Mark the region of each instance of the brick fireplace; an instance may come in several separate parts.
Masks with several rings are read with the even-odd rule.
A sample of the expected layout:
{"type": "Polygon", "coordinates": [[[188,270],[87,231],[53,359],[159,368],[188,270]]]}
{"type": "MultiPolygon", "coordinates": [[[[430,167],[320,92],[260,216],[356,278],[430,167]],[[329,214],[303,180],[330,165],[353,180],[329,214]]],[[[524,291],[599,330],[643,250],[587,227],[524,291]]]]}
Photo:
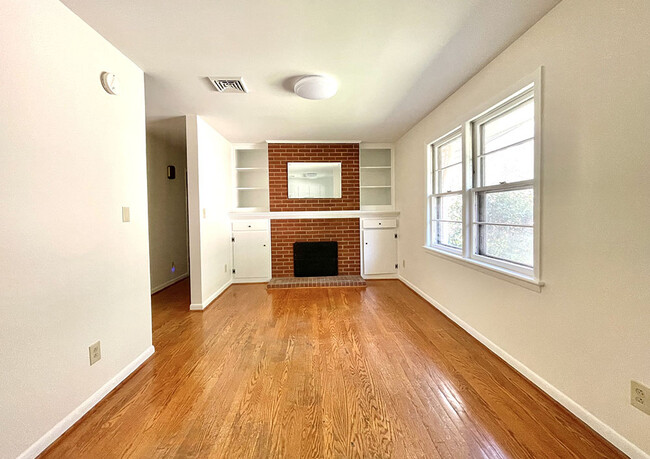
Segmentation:
{"type": "Polygon", "coordinates": [[[339,275],[360,275],[360,243],[359,218],[323,218],[321,219],[285,219],[271,220],[271,243],[272,277],[290,277],[294,276],[293,261],[293,242],[302,242],[338,241],[338,269],[339,275]]]}
{"type": "MultiPolygon", "coordinates": [[[[352,143],[322,144],[286,143],[269,143],[268,148],[268,156],[270,208],[271,212],[295,211],[320,212],[359,210],[360,206],[359,183],[359,145],[352,143]],[[287,162],[341,162],[341,199],[288,199],[287,162]]],[[[293,256],[293,242],[313,242],[336,241],[338,245],[338,273],[342,276],[360,274],[360,235],[358,218],[302,218],[298,219],[271,219],[271,244],[272,278],[294,277],[293,256]]]]}

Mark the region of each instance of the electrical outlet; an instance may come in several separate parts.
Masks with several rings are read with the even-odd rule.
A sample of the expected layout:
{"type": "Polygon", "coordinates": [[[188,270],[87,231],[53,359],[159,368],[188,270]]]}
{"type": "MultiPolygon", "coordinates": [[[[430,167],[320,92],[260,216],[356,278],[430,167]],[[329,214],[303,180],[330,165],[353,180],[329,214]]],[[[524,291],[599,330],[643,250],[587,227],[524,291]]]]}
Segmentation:
{"type": "Polygon", "coordinates": [[[100,341],[98,341],[90,346],[89,347],[89,352],[90,364],[91,366],[95,363],[101,359],[101,352],[100,341]]]}
{"type": "Polygon", "coordinates": [[[204,208],[203,207],[202,212],[203,219],[205,219],[207,214],[206,208],[204,208]]]}
{"type": "Polygon", "coordinates": [[[402,267],[405,268],[406,266],[406,261],[404,258],[402,261],[402,267]]]}
{"type": "Polygon", "coordinates": [[[227,274],[228,270],[228,266],[226,263],[224,266],[224,272],[226,272],[227,274]]]}
{"type": "Polygon", "coordinates": [[[647,387],[636,381],[631,381],[631,404],[646,414],[650,414],[650,388],[647,387]]]}
{"type": "Polygon", "coordinates": [[[122,221],[125,222],[130,222],[130,208],[128,207],[122,207],[122,221]]]}

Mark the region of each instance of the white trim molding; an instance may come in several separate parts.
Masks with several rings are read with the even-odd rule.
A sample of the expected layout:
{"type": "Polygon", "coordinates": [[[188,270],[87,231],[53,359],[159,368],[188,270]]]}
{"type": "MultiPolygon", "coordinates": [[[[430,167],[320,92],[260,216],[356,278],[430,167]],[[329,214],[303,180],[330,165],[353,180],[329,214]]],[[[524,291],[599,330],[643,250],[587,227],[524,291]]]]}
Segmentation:
{"type": "Polygon", "coordinates": [[[250,284],[267,283],[272,279],[269,277],[261,277],[257,278],[233,278],[232,283],[235,284],[250,284]]]}
{"type": "Polygon", "coordinates": [[[31,459],[36,457],[41,453],[63,434],[86,414],[99,402],[114,389],[141,366],[155,351],[154,346],[151,345],[130,363],[75,409],[60,421],[39,439],[21,454],[18,457],[18,459],[31,459]]]}
{"type": "Polygon", "coordinates": [[[401,275],[398,279],[415,292],[452,321],[463,329],[532,383],[565,408],[624,453],[635,459],[650,459],[650,456],[576,402],[550,383],[500,347],[442,305],[415,285],[401,275]]]}
{"type": "Polygon", "coordinates": [[[153,288],[152,287],[151,293],[152,295],[178,282],[184,279],[189,277],[189,272],[180,275],[160,285],[153,288]]]}
{"type": "Polygon", "coordinates": [[[200,311],[204,310],[222,294],[228,288],[234,283],[232,278],[215,292],[206,300],[202,303],[196,303],[190,304],[190,311],[200,311]]]}
{"type": "Polygon", "coordinates": [[[267,140],[266,142],[270,144],[278,144],[276,143],[285,144],[359,144],[363,142],[359,140],[267,140]]]}
{"type": "Polygon", "coordinates": [[[492,264],[486,264],[471,258],[465,258],[459,255],[454,254],[450,252],[439,250],[433,247],[422,246],[426,253],[444,258],[448,260],[473,269],[478,271],[523,287],[539,293],[546,283],[541,281],[537,281],[515,272],[500,268],[492,264]]]}
{"type": "Polygon", "coordinates": [[[361,277],[366,280],[382,280],[399,279],[399,277],[398,273],[380,274],[363,274],[362,272],[361,277]]]}
{"type": "Polygon", "coordinates": [[[399,216],[399,211],[371,211],[352,210],[348,211],[285,211],[263,212],[230,212],[230,220],[263,219],[320,219],[343,218],[358,218],[399,216]]]}

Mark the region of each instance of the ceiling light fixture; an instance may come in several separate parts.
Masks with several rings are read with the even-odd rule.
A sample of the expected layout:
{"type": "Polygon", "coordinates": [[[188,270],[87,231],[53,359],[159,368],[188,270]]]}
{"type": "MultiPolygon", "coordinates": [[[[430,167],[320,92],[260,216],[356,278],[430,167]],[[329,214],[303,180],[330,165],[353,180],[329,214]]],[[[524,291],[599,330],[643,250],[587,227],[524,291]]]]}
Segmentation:
{"type": "Polygon", "coordinates": [[[294,92],[300,97],[313,100],[321,100],[330,98],[336,94],[338,87],[338,83],[333,78],[321,75],[308,75],[300,78],[294,85],[294,92]]]}

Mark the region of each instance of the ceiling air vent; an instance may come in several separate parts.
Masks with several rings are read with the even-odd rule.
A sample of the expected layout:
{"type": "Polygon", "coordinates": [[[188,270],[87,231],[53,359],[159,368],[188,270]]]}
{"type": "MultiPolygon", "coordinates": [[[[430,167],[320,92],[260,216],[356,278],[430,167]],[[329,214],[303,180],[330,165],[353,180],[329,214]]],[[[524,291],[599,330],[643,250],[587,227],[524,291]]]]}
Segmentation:
{"type": "Polygon", "coordinates": [[[248,90],[243,80],[243,78],[239,77],[230,78],[216,77],[209,77],[210,81],[215,87],[218,92],[225,93],[248,93],[248,90]]]}

